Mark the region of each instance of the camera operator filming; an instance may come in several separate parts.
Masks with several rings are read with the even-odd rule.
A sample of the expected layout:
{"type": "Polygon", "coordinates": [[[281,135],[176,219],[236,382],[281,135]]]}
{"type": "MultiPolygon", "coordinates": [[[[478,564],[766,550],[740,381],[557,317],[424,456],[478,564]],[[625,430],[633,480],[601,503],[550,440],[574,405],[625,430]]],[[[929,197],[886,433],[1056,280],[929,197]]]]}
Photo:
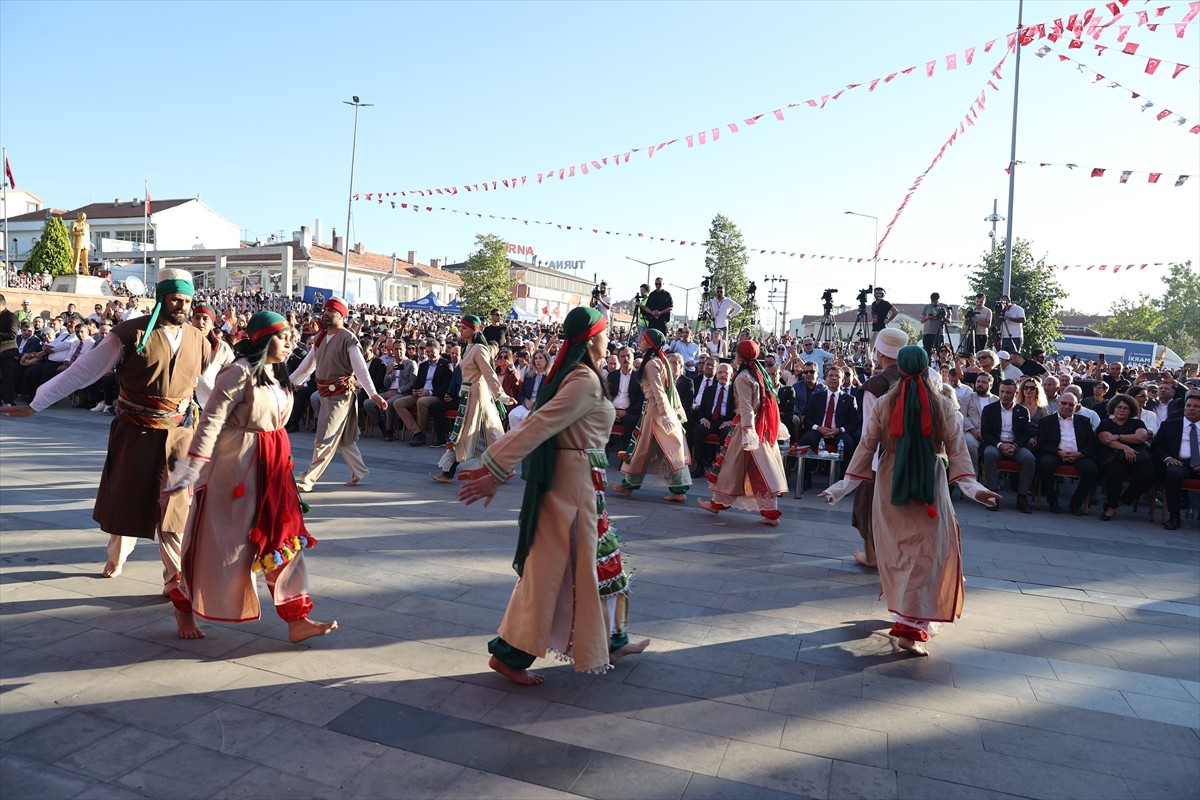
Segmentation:
{"type": "Polygon", "coordinates": [[[714,337],[718,337],[719,347],[719,355],[723,357],[727,355],[728,349],[729,321],[743,312],[743,307],[733,299],[725,295],[725,289],[724,285],[717,285],[716,290],[716,296],[708,301],[708,310],[711,321],[711,332],[714,337]]]}
{"type": "Polygon", "coordinates": [[[612,301],[607,285],[606,281],[602,281],[592,290],[590,307],[598,310],[606,323],[611,323],[610,312],[612,301]]]}
{"type": "Polygon", "coordinates": [[[998,322],[1001,339],[1001,348],[1010,352],[1020,352],[1023,336],[1023,325],[1026,321],[1024,308],[1010,301],[1009,295],[1001,295],[997,306],[998,322]]]}
{"type": "Polygon", "coordinates": [[[898,309],[884,298],[886,293],[883,288],[876,286],[874,290],[875,301],[870,305],[871,313],[871,336],[870,341],[872,354],[874,353],[876,337],[898,314],[898,309]]]}
{"type": "Polygon", "coordinates": [[[964,313],[963,337],[961,351],[963,355],[972,355],[986,348],[988,344],[988,333],[992,319],[992,310],[986,307],[986,296],[982,293],[978,293],[975,297],[975,305],[971,307],[966,307],[964,313]]]}
{"type": "Polygon", "coordinates": [[[953,309],[945,304],[940,303],[940,294],[934,291],[930,296],[930,303],[923,308],[920,320],[923,324],[923,347],[932,359],[948,334],[948,323],[953,320],[953,309]]]}

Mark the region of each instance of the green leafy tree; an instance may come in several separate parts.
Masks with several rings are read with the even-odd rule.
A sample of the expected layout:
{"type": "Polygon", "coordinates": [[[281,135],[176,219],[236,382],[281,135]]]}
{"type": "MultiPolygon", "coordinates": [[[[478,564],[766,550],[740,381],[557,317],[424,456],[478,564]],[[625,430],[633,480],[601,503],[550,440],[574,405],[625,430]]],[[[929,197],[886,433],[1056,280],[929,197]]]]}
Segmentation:
{"type": "Polygon", "coordinates": [[[743,306],[743,313],[730,320],[731,336],[741,328],[753,326],[757,311],[757,303],[747,300],[747,287],[746,268],[749,258],[740,230],[730,219],[719,213],[712,220],[705,259],[705,267],[710,283],[710,291],[713,296],[718,285],[724,285],[727,295],[743,306]]]}
{"type": "Polygon", "coordinates": [[[513,306],[512,288],[514,283],[510,277],[510,264],[507,254],[507,244],[503,239],[491,234],[476,234],[477,250],[470,256],[460,274],[464,284],[460,292],[460,304],[465,314],[475,314],[486,320],[488,312],[493,308],[498,308],[502,316],[506,316],[513,306]]]}
{"type": "Polygon", "coordinates": [[[47,219],[40,239],[34,246],[23,268],[24,272],[32,274],[48,273],[53,276],[75,274],[71,244],[66,226],[60,217],[51,216],[47,219]]]}
{"type": "Polygon", "coordinates": [[[1122,297],[1111,304],[1111,315],[1096,327],[1105,337],[1138,341],[1157,341],[1158,331],[1164,322],[1164,318],[1155,300],[1147,293],[1142,293],[1136,302],[1122,297]]]}
{"type": "MultiPolygon", "coordinates": [[[[1013,248],[1010,299],[1025,310],[1024,336],[1022,348],[1027,354],[1037,348],[1049,349],[1049,344],[1057,337],[1059,323],[1057,315],[1061,303],[1068,295],[1059,285],[1052,272],[1041,267],[1032,256],[1031,242],[1017,238],[1013,248]]],[[[992,309],[1002,293],[1003,272],[1005,256],[1005,244],[1000,240],[995,250],[983,253],[980,264],[968,279],[971,292],[963,301],[973,304],[975,293],[984,292],[992,309]]]]}
{"type": "Polygon", "coordinates": [[[922,338],[914,326],[905,319],[901,319],[895,325],[908,336],[909,344],[919,344],[922,338]]]}
{"type": "Polygon", "coordinates": [[[1167,290],[1157,304],[1163,318],[1156,330],[1157,337],[1152,340],[1166,345],[1186,358],[1200,353],[1200,274],[1191,262],[1171,265],[1169,273],[1162,279],[1167,290]]]}

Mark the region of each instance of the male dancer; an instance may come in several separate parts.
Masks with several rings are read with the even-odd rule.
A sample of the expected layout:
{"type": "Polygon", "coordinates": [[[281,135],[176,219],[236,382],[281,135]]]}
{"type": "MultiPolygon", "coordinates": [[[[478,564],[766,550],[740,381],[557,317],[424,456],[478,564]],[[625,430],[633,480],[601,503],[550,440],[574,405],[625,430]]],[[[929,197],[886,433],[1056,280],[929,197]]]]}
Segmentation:
{"type": "Polygon", "coordinates": [[[382,412],[387,406],[386,400],[376,391],[356,336],[345,328],[345,319],[349,315],[346,301],[338,297],[332,297],[324,302],[322,314],[323,330],[314,337],[310,350],[289,378],[295,387],[303,385],[315,369],[321,402],[316,428],[313,458],[309,468],[296,478],[300,492],[311,492],[316,482],[332,461],[339,450],[352,473],[347,486],[358,485],[369,474],[357,445],[358,432],[356,398],[356,383],[371,393],[370,399],[382,412]]]}
{"type": "Polygon", "coordinates": [[[101,529],[110,534],[104,577],[117,577],[138,538],[153,540],[157,531],[164,581],[164,597],[179,584],[181,538],[187,519],[190,498],[186,492],[176,492],[159,505],[163,479],[175,462],[186,457],[198,411],[192,399],[197,379],[208,366],[211,350],[202,333],[187,323],[194,293],[191,274],[179,269],[164,269],[158,273],[155,307],[149,316],[136,317],[118,325],[95,347],[40,387],[30,406],[0,409],[13,416],[28,416],[45,409],[75,391],[92,385],[115,367],[120,391],[93,514],[101,529]]]}

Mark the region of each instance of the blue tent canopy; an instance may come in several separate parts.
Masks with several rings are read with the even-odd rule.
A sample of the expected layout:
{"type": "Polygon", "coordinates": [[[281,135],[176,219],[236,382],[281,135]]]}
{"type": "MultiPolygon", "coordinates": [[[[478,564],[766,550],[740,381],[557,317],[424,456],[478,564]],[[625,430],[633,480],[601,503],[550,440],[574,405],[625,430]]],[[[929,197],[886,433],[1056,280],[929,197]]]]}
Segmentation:
{"type": "Polygon", "coordinates": [[[458,314],[462,313],[461,305],[460,307],[457,298],[445,306],[444,309],[446,312],[458,314]]]}
{"type": "Polygon", "coordinates": [[[515,305],[509,313],[507,319],[515,321],[536,321],[539,319],[537,315],[516,306],[515,305]]]}
{"type": "Polygon", "coordinates": [[[401,303],[400,307],[408,310],[443,311],[448,310],[448,306],[441,304],[437,299],[431,290],[426,296],[416,300],[401,303]]]}

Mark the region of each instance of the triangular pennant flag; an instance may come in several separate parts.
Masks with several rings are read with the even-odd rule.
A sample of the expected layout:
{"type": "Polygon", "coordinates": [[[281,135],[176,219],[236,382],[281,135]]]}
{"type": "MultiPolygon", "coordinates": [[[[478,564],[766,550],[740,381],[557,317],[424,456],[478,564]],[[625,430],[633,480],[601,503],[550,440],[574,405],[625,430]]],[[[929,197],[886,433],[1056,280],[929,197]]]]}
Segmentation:
{"type": "Polygon", "coordinates": [[[1144,71],[1147,74],[1154,74],[1161,62],[1160,59],[1153,58],[1149,58],[1144,71]]]}
{"type": "Polygon", "coordinates": [[[1186,181],[1190,176],[1188,175],[1180,175],[1177,179],[1175,183],[1175,187],[1179,187],[1183,186],[1186,181]]]}
{"type": "Polygon", "coordinates": [[[1106,171],[1105,168],[1093,168],[1091,171],[1091,177],[1095,178],[1102,177],[1106,171]]]}
{"type": "Polygon", "coordinates": [[[1176,64],[1172,76],[1173,79],[1178,77],[1189,65],[1183,64],[1176,64]]]}
{"type": "Polygon", "coordinates": [[[1161,176],[1161,173],[1149,173],[1148,179],[1148,183],[1156,184],[1161,176]]]}
{"type": "Polygon", "coordinates": [[[1132,171],[1125,170],[1121,172],[1119,180],[1120,183],[1123,184],[1127,183],[1132,171]]]}

